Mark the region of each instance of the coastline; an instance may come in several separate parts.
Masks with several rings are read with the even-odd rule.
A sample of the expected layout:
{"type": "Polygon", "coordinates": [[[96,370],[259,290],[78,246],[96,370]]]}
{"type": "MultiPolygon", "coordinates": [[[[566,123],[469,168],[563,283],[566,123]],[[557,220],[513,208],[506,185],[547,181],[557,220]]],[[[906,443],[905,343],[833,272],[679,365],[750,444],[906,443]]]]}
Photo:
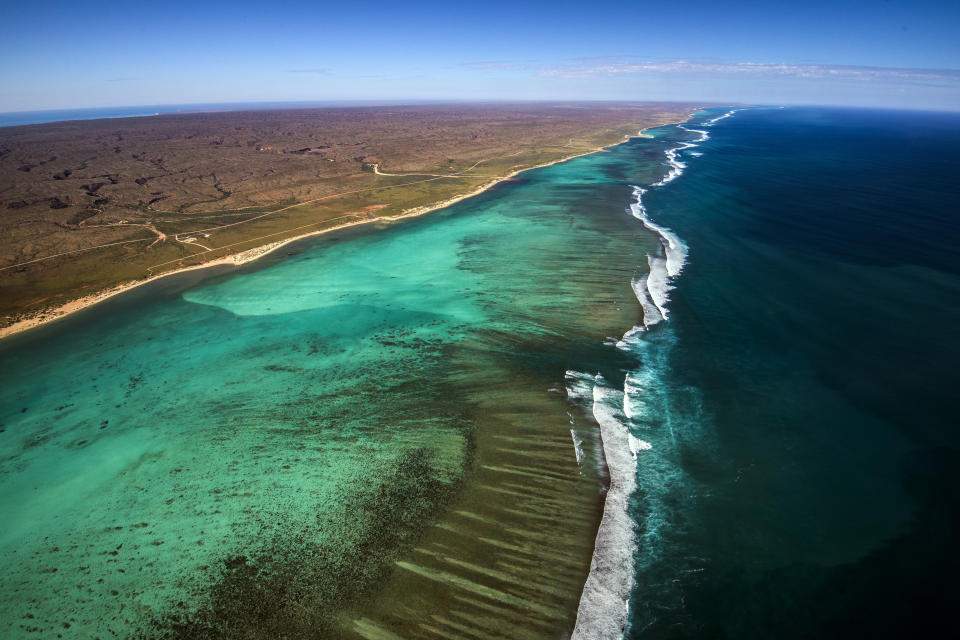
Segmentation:
{"type": "MultiPolygon", "coordinates": [[[[629,531],[632,524],[627,517],[626,502],[633,490],[631,469],[635,469],[635,459],[626,455],[633,447],[624,425],[610,421],[619,416],[602,415],[607,387],[596,388],[602,379],[590,375],[594,383],[590,396],[592,407],[585,407],[599,424],[591,425],[588,417],[586,428],[596,432],[596,442],[592,445],[595,451],[599,450],[599,463],[593,471],[600,475],[591,492],[582,478],[586,472],[581,465],[573,466],[569,439],[556,437],[557,442],[550,448],[545,447],[545,436],[558,436],[549,429],[537,433],[537,438],[530,433],[528,449],[520,446],[524,443],[515,440],[518,434],[514,424],[500,424],[492,422],[493,428],[478,429],[487,438],[477,450],[484,452],[482,460],[485,477],[469,485],[469,491],[457,492],[459,509],[444,524],[451,528],[436,527],[437,533],[432,538],[434,555],[425,554],[418,548],[413,553],[413,560],[404,555],[404,565],[400,565],[400,578],[390,583],[394,588],[382,598],[384,615],[369,618],[382,621],[391,610],[391,594],[416,592],[423,587],[424,580],[449,585],[452,576],[476,579],[471,566],[486,566],[484,554],[494,551],[489,549],[480,554],[455,554],[460,567],[468,569],[465,573],[455,572],[443,562],[447,553],[446,549],[455,548],[464,530],[504,543],[495,550],[505,553],[504,557],[495,564],[492,560],[489,566],[505,568],[512,552],[527,547],[545,550],[544,557],[549,558],[551,552],[556,554],[558,547],[542,542],[567,540],[558,534],[545,535],[541,538],[497,536],[502,528],[500,519],[506,517],[512,524],[523,514],[525,524],[520,531],[538,531],[543,528],[543,520],[551,518],[567,522],[565,529],[572,529],[577,519],[577,534],[563,534],[578,541],[577,553],[563,552],[562,557],[577,559],[559,567],[546,562],[541,575],[529,577],[520,570],[495,574],[491,580],[483,579],[477,583],[487,587],[508,583],[502,593],[511,593],[513,588],[506,576],[513,576],[525,584],[529,581],[531,592],[538,590],[545,595],[553,591],[564,594],[556,597],[555,615],[548,613],[546,609],[538,612],[542,618],[552,617],[568,619],[565,630],[573,633],[575,637],[591,637],[591,631],[599,632],[594,637],[614,637],[618,629],[622,632],[628,612],[621,604],[615,616],[604,621],[604,602],[585,595],[583,577],[586,571],[588,581],[596,582],[603,577],[598,569],[624,567],[630,563],[633,548],[628,544],[616,545],[621,554],[614,561],[600,553],[603,548],[602,539],[615,540],[617,531],[629,531]],[[517,474],[525,485],[534,474],[542,474],[542,478],[536,481],[544,486],[539,491],[523,490],[517,483],[517,474]],[[505,495],[521,499],[511,512],[514,516],[504,516],[502,503],[505,495]],[[569,486],[558,483],[559,469],[565,469],[570,479],[569,486]],[[583,499],[577,504],[572,496],[572,487],[580,487],[583,499]],[[559,583],[558,574],[562,571],[566,575],[575,575],[567,582],[559,583]],[[497,500],[490,500],[490,490],[499,491],[497,500]],[[463,513],[471,514],[470,519],[465,525],[463,513]],[[607,468],[607,477],[602,476],[601,468],[607,468]],[[605,479],[608,491],[601,491],[605,479]],[[486,522],[486,528],[476,532],[486,522]],[[519,546],[505,547],[506,543],[519,546]],[[591,611],[601,614],[591,616],[591,611]],[[552,493],[543,494],[549,488],[552,493]],[[562,511],[556,505],[564,505],[562,511]],[[508,439],[500,442],[501,436],[508,439]]],[[[625,159],[625,166],[633,166],[634,153],[648,148],[645,142],[623,147],[608,156],[596,156],[591,159],[527,179],[520,189],[509,188],[487,194],[476,212],[481,219],[486,215],[488,202],[495,203],[502,198],[508,200],[528,187],[527,182],[532,179],[534,188],[543,180],[560,186],[600,170],[607,165],[607,157],[615,161],[622,153],[625,159]]],[[[537,406],[533,401],[549,404],[551,398],[557,415],[543,422],[549,426],[565,425],[564,413],[571,420],[567,402],[561,397],[543,394],[543,385],[535,384],[527,397],[521,397],[513,375],[507,375],[498,390],[494,389],[486,396],[489,409],[482,414],[503,411],[506,398],[525,407],[537,406]]],[[[301,238],[324,233],[328,230],[307,233],[265,244],[204,264],[181,268],[136,282],[123,285],[89,296],[88,307],[151,280],[185,271],[218,265],[239,265],[256,260],[301,238]]],[[[389,221],[424,215],[490,189],[507,178],[483,178],[483,184],[431,206],[406,209],[383,219],[389,221]]],[[[447,225],[447,221],[457,224],[467,224],[475,217],[458,215],[455,209],[432,222],[428,220],[392,229],[394,237],[399,232],[403,238],[410,232],[439,230],[439,235],[414,236],[444,238],[442,231],[447,225]]],[[[38,338],[50,335],[58,342],[68,342],[75,331],[86,332],[94,316],[80,316],[75,323],[65,323],[53,328],[48,335],[38,331],[33,337],[38,338]]],[[[635,305],[623,305],[621,313],[608,317],[605,313],[599,316],[615,320],[607,325],[615,334],[637,320],[635,305]]],[[[224,267],[208,274],[187,276],[183,283],[213,276],[213,282],[224,279],[245,290],[250,288],[233,277],[238,271],[224,267]]],[[[602,210],[607,216],[628,227],[635,222],[628,217],[624,219],[619,193],[614,193],[602,210]]],[[[272,267],[266,272],[259,269],[242,271],[243,281],[276,273],[271,265],[284,266],[296,265],[301,260],[291,260],[279,254],[267,262],[272,267]]],[[[631,583],[621,581],[613,589],[603,592],[591,591],[595,595],[622,602],[629,597],[631,583]]],[[[324,243],[311,242],[296,248],[325,254],[329,265],[340,264],[337,252],[326,252],[324,243]]],[[[367,626],[368,634],[360,634],[373,639],[389,630],[389,626],[367,626]]],[[[120,300],[134,302],[144,297],[149,299],[158,286],[120,300]]],[[[587,151],[538,165],[540,167],[561,163],[573,158],[588,155],[597,151],[587,151]]],[[[377,226],[361,232],[364,238],[380,238],[374,234],[392,230],[377,226]]],[[[334,222],[342,222],[339,228],[365,223],[362,215],[357,217],[334,222]]],[[[610,273],[617,284],[614,291],[622,291],[622,272],[613,268],[610,273]]],[[[312,269],[319,283],[324,282],[326,270],[307,265],[307,273],[312,269]]],[[[522,602],[496,603],[508,612],[524,607],[522,602]]],[[[602,257],[596,263],[638,264],[637,260],[613,261],[602,257]]],[[[184,324],[184,317],[175,314],[172,327],[184,324]]],[[[583,290],[591,293],[598,290],[595,283],[587,283],[583,290]]],[[[592,326],[598,315],[589,313],[586,326],[592,326]]],[[[612,234],[600,233],[600,243],[608,242],[612,234]]],[[[597,200],[584,197],[580,201],[589,207],[597,200]]],[[[584,238],[576,225],[568,225],[573,232],[581,234],[572,238],[584,238]]],[[[467,610],[475,615],[489,615],[478,608],[467,610]]],[[[178,310],[183,304],[177,300],[167,300],[178,310]]],[[[509,259],[491,262],[491,264],[510,265],[509,259]]],[[[606,577],[621,578],[627,574],[614,572],[606,577]]],[[[501,256],[510,258],[504,251],[512,245],[508,244],[501,248],[501,256]]],[[[127,340],[119,339],[114,342],[122,349],[127,340]]],[[[40,344],[35,340],[25,340],[24,346],[40,344]]],[[[114,307],[108,306],[100,309],[111,315],[114,307]]],[[[188,304],[186,312],[191,314],[199,312],[188,304]]],[[[514,176],[535,167],[509,172],[514,176]]],[[[168,283],[181,290],[179,279],[168,283]]],[[[437,613],[443,614],[441,605],[432,605],[437,613]]],[[[215,334],[210,343],[215,345],[220,341],[215,334]]],[[[471,595],[470,590],[461,588],[461,594],[471,595]]],[[[484,594],[497,594],[491,590],[479,594],[489,600],[484,594]]],[[[610,335],[610,331],[596,334],[596,337],[610,335]]],[[[27,358],[36,357],[34,353],[25,352],[27,358]]],[[[135,304],[123,305],[137,311],[135,304]]],[[[65,312],[62,317],[85,306],[65,312]]],[[[614,148],[619,142],[600,149],[614,148]]],[[[617,406],[624,404],[614,399],[613,404],[617,406]]],[[[492,380],[484,380],[484,387],[488,386],[492,380]]],[[[498,616],[499,620],[508,620],[507,616],[498,616]]],[[[653,137],[641,131],[638,135],[653,137]]],[[[638,243],[630,241],[629,246],[634,247],[638,243]]],[[[623,136],[626,141],[636,136],[623,136]]],[[[298,278],[293,277],[288,282],[296,282],[298,278]]],[[[564,428],[558,435],[566,436],[564,428]]],[[[345,238],[341,246],[346,244],[349,239],[345,238]]],[[[15,340],[10,346],[20,345],[15,340]]],[[[409,248],[409,242],[400,242],[409,248]]],[[[431,243],[426,246],[444,246],[431,243]]],[[[631,253],[624,253],[632,257],[638,257],[631,253]]],[[[265,242],[266,238],[253,242],[265,242]]]]}
{"type": "MultiPolygon", "coordinates": [[[[590,570],[581,595],[572,640],[616,640],[626,633],[630,624],[630,602],[635,586],[635,554],[638,548],[635,526],[629,515],[629,501],[637,486],[638,453],[652,449],[652,444],[633,435],[629,425],[633,418],[632,395],[639,388],[630,382],[632,371],[627,373],[622,390],[608,386],[602,375],[568,371],[566,381],[568,397],[582,405],[586,404],[601,433],[601,449],[608,473],[609,485],[603,503],[603,514],[597,532],[590,570]]],[[[656,183],[633,187],[634,202],[629,207],[632,216],[659,239],[661,252],[647,255],[648,272],[630,282],[643,312],[643,321],[626,332],[617,344],[617,348],[630,351],[643,342],[642,336],[655,325],[667,319],[670,284],[681,272],[686,261],[686,245],[676,234],[649,219],[641,197],[648,189],[662,187],[682,174],[687,165],[677,158],[679,152],[697,146],[709,137],[706,131],[685,128],[694,114],[676,125],[679,129],[702,134],[697,141],[681,142],[665,151],[669,171],[656,183]]],[[[737,111],[735,109],[705,123],[706,128],[737,111]]]]}
{"type": "Polygon", "coordinates": [[[125,292],[162,278],[189,271],[224,265],[240,266],[254,261],[295,241],[377,221],[390,223],[421,216],[434,211],[446,208],[466,199],[482,194],[497,185],[525,172],[566,162],[581,157],[601,152],[639,137],[651,137],[644,132],[648,129],[687,122],[701,108],[697,107],[684,120],[659,124],[640,130],[634,135],[624,135],[622,141],[513,171],[504,176],[499,176],[469,192],[457,195],[439,202],[406,210],[399,215],[374,218],[360,218],[322,230],[316,230],[235,253],[203,263],[179,268],[142,279],[121,284],[65,303],[57,307],[44,310],[0,328],[0,340],[49,323],[92,306],[125,292]]]}

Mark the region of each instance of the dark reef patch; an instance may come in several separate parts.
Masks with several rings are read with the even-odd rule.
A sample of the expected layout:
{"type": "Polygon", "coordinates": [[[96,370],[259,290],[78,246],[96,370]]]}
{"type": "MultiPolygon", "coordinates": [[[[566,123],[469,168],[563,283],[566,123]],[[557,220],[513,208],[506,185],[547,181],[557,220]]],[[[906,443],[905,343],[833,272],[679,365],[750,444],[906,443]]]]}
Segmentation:
{"type": "Polygon", "coordinates": [[[340,541],[340,546],[318,542],[320,530],[291,531],[275,536],[256,557],[234,556],[224,559],[221,577],[205,592],[197,594],[197,601],[207,603],[194,611],[168,612],[151,623],[138,638],[189,639],[240,638],[272,638],[309,639],[339,637],[339,616],[371,595],[389,575],[395,560],[410,547],[454,494],[459,483],[446,481],[428,449],[417,449],[401,455],[392,472],[382,478],[374,491],[344,496],[342,517],[337,519],[341,531],[331,538],[340,541]]]}

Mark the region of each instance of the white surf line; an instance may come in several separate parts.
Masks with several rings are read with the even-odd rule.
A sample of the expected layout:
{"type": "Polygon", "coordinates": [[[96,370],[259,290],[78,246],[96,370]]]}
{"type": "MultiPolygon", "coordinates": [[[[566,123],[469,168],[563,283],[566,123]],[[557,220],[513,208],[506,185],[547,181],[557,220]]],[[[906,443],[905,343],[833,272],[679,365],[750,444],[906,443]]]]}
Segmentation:
{"type": "MultiPolygon", "coordinates": [[[[634,556],[638,547],[633,524],[628,512],[629,500],[636,488],[638,453],[652,449],[651,444],[633,435],[628,427],[632,412],[629,394],[643,391],[627,374],[622,392],[609,388],[599,373],[593,380],[591,411],[600,428],[602,449],[611,483],[605,498],[603,515],[596,539],[590,570],[579,603],[576,624],[570,640],[616,640],[622,637],[627,627],[629,615],[629,599],[634,587],[634,556]]],[[[634,187],[635,202],[630,205],[631,214],[660,238],[662,256],[648,255],[649,272],[631,282],[644,313],[643,324],[628,331],[617,344],[618,349],[633,350],[641,343],[643,334],[656,324],[667,319],[670,283],[681,272],[686,261],[687,248],[677,235],[649,219],[642,201],[646,188],[634,187]]],[[[569,398],[583,403],[588,387],[587,376],[568,370],[566,380],[569,398]]]]}
{"type": "MultiPolygon", "coordinates": [[[[605,497],[604,511],[597,535],[590,569],[579,603],[576,624],[570,640],[611,640],[622,637],[628,621],[629,599],[634,587],[633,559],[637,546],[632,522],[628,512],[629,500],[636,488],[636,451],[650,448],[649,444],[632,436],[617,409],[619,392],[607,386],[602,376],[598,374],[594,379],[592,394],[592,412],[600,428],[601,441],[609,474],[609,488],[605,497]]],[[[572,387],[582,386],[586,376],[570,371],[567,375],[572,387]]]]}
{"type": "Polygon", "coordinates": [[[699,138],[695,140],[686,142],[680,142],[677,146],[667,150],[665,153],[670,170],[661,180],[650,185],[656,187],[663,186],[680,176],[686,167],[686,163],[680,160],[680,154],[684,151],[695,147],[709,138],[709,134],[706,130],[689,128],[683,125],[677,125],[678,128],[684,131],[699,134],[699,138]]]}
{"type": "Polygon", "coordinates": [[[713,118],[702,123],[703,126],[711,127],[719,121],[730,117],[739,111],[743,110],[743,108],[736,108],[738,109],[733,109],[719,116],[713,118]]]}
{"type": "MultiPolygon", "coordinates": [[[[668,317],[669,291],[673,289],[671,281],[679,275],[687,259],[688,248],[677,235],[668,229],[653,222],[648,216],[642,201],[643,194],[648,190],[641,187],[634,187],[635,202],[630,205],[630,213],[648,229],[656,234],[660,239],[663,256],[648,255],[648,273],[636,279],[631,283],[644,312],[644,329],[648,330],[651,326],[668,317]]],[[[680,176],[687,165],[679,159],[679,154],[683,151],[697,146],[709,138],[708,130],[689,127],[682,124],[678,128],[687,132],[699,134],[698,139],[688,142],[684,142],[664,152],[671,169],[660,181],[653,183],[650,187],[661,187],[680,176]]],[[[741,109],[733,109],[706,122],[703,126],[711,126],[718,121],[731,116],[741,109]]]]}
{"type": "MultiPolygon", "coordinates": [[[[570,402],[583,405],[592,396],[592,413],[600,428],[602,449],[610,479],[589,573],[581,597],[571,640],[617,640],[623,637],[629,621],[629,599],[634,588],[635,567],[634,558],[637,548],[634,525],[628,513],[629,499],[635,490],[638,454],[652,449],[653,445],[631,434],[629,425],[633,412],[630,395],[642,393],[643,387],[627,374],[622,392],[610,388],[599,373],[591,381],[589,375],[567,370],[565,382],[570,402]]],[[[629,207],[631,214],[660,239],[661,255],[648,255],[648,273],[633,280],[632,286],[644,313],[643,326],[634,326],[615,345],[622,350],[634,350],[642,344],[643,335],[659,322],[667,320],[669,295],[672,280],[679,276],[687,260],[687,245],[672,231],[655,223],[648,217],[642,198],[647,189],[635,185],[633,193],[635,200],[629,207]]],[[[708,131],[677,125],[682,130],[700,135],[696,141],[682,143],[665,152],[671,169],[665,177],[649,187],[661,187],[676,178],[686,166],[678,157],[681,151],[694,147],[709,138],[708,131]]],[[[712,120],[711,124],[736,112],[732,111],[712,120]]]]}
{"type": "MultiPolygon", "coordinates": [[[[659,181],[650,185],[657,187],[665,185],[680,176],[686,167],[686,163],[680,160],[680,154],[684,151],[694,147],[709,138],[709,134],[707,130],[690,128],[682,124],[676,126],[681,130],[693,133],[697,133],[700,137],[695,140],[687,142],[681,142],[677,146],[666,151],[667,163],[670,167],[668,173],[659,181]]],[[[730,111],[706,121],[699,126],[710,127],[722,120],[731,116],[742,109],[731,109],[730,111]]]]}
{"type": "Polygon", "coordinates": [[[691,133],[696,133],[700,135],[700,137],[692,142],[695,146],[696,145],[703,142],[709,138],[709,132],[703,129],[699,129],[689,128],[683,125],[678,125],[678,128],[691,133]]]}
{"type": "Polygon", "coordinates": [[[649,218],[642,201],[643,194],[648,190],[641,187],[634,187],[635,202],[630,205],[630,213],[648,229],[659,237],[663,255],[648,255],[648,273],[633,280],[632,286],[644,312],[644,329],[648,329],[668,317],[667,303],[669,299],[669,291],[673,288],[670,282],[680,274],[686,262],[688,250],[686,246],[678,236],[670,230],[655,223],[649,218]]]}
{"type": "Polygon", "coordinates": [[[582,468],[580,472],[582,476],[583,442],[577,435],[574,429],[570,429],[570,431],[574,447],[575,454],[577,465],[582,468]]]}

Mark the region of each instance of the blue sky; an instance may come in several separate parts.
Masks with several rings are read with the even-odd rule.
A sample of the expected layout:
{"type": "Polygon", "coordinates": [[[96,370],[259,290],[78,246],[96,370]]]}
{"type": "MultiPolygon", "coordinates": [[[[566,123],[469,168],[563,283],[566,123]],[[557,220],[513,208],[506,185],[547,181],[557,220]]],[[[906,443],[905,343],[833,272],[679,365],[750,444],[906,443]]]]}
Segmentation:
{"type": "Polygon", "coordinates": [[[378,2],[220,2],[193,1],[142,4],[91,2],[5,2],[0,9],[0,111],[164,104],[267,101],[505,99],[592,99],[724,101],[866,105],[960,110],[960,2],[696,2],[604,2],[378,2]]]}

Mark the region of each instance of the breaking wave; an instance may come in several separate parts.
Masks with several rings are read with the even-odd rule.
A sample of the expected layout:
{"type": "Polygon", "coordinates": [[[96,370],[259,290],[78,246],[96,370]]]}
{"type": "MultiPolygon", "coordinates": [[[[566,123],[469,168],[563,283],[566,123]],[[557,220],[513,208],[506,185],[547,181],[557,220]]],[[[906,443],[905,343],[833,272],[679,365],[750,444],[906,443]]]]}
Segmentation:
{"type": "MultiPolygon", "coordinates": [[[[652,450],[653,444],[637,436],[650,426],[649,387],[655,384],[655,373],[648,368],[627,372],[622,389],[613,388],[602,376],[567,370],[565,384],[570,401],[590,409],[600,429],[601,440],[610,480],[589,574],[582,593],[572,640],[614,640],[622,637],[627,627],[630,596],[634,586],[636,552],[638,548],[634,525],[628,513],[629,499],[636,488],[638,465],[644,452],[652,450]]],[[[637,354],[647,346],[645,335],[669,317],[669,295],[688,258],[688,246],[673,232],[650,219],[642,198],[649,189],[662,187],[680,176],[686,167],[680,154],[710,138],[706,130],[677,125],[679,130],[698,135],[696,139],[680,143],[665,152],[669,170],[665,176],[647,188],[635,186],[633,190],[634,201],[629,208],[630,213],[659,239],[659,252],[647,256],[648,272],[634,278],[631,284],[643,312],[643,323],[630,329],[616,344],[617,348],[637,354]]],[[[708,127],[736,113],[735,109],[702,123],[708,127]]]]}
{"type": "Polygon", "coordinates": [[[702,125],[707,127],[712,126],[718,122],[722,120],[730,117],[742,109],[731,109],[731,110],[719,116],[710,119],[702,123],[702,125]]]}
{"type": "Polygon", "coordinates": [[[623,402],[623,392],[610,387],[601,375],[592,376],[569,370],[566,376],[568,387],[574,395],[582,393],[586,385],[592,385],[591,411],[599,427],[603,450],[609,474],[609,488],[606,494],[603,516],[598,531],[589,573],[579,604],[576,625],[572,638],[583,639],[619,638],[626,627],[628,615],[628,601],[634,585],[633,560],[637,545],[628,511],[629,500],[636,487],[636,451],[642,450],[645,444],[630,433],[620,408],[623,402]]]}
{"type": "Polygon", "coordinates": [[[686,163],[681,160],[681,153],[688,149],[695,147],[700,143],[708,139],[709,135],[707,131],[700,129],[694,129],[688,128],[682,125],[678,125],[678,129],[691,133],[699,134],[698,138],[692,141],[679,142],[678,146],[669,149],[665,152],[668,165],[670,168],[667,174],[659,181],[650,186],[662,186],[672,181],[681,175],[686,167],[686,163]]]}
{"type": "Polygon", "coordinates": [[[660,239],[661,255],[648,255],[648,272],[634,279],[632,283],[634,291],[644,311],[643,322],[647,329],[668,317],[667,303],[669,299],[669,291],[673,288],[670,281],[679,275],[687,259],[687,247],[677,235],[668,229],[653,222],[648,216],[642,199],[647,190],[641,187],[634,187],[635,202],[630,205],[630,213],[660,239]]]}

